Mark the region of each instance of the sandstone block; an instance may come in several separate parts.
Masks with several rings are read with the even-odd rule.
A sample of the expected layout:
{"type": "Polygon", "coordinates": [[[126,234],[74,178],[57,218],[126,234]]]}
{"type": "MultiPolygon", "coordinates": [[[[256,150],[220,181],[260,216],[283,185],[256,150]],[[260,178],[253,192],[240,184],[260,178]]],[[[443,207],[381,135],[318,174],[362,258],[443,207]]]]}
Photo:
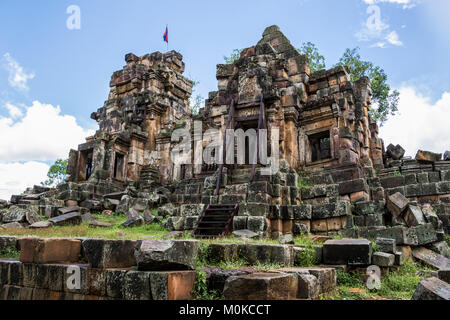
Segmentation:
{"type": "Polygon", "coordinates": [[[154,300],[189,300],[192,298],[191,294],[193,289],[197,273],[196,271],[167,271],[163,272],[149,272],[152,298],[154,300]]]}
{"type": "Polygon", "coordinates": [[[378,237],[376,240],[376,244],[378,248],[379,251],[392,254],[396,252],[396,243],[395,239],[384,238],[378,237]]]}
{"type": "Polygon", "coordinates": [[[136,241],[128,240],[117,240],[95,239],[87,239],[83,241],[83,248],[89,263],[92,268],[128,268],[136,265],[136,261],[134,257],[134,253],[136,244],[136,241]]]}
{"type": "Polygon", "coordinates": [[[255,273],[249,275],[235,276],[229,277],[226,282],[224,288],[224,295],[226,300],[289,300],[297,298],[298,284],[298,280],[296,276],[291,274],[273,273],[255,273]]]}
{"type": "Polygon", "coordinates": [[[409,204],[409,200],[404,196],[400,193],[396,193],[392,195],[390,195],[387,199],[387,208],[395,218],[399,217],[406,209],[408,204],[409,204]]]}
{"type": "Polygon", "coordinates": [[[371,262],[372,250],[372,246],[369,240],[363,239],[343,239],[341,240],[329,240],[324,243],[323,248],[323,258],[325,264],[337,265],[341,264],[356,265],[369,265],[371,262]]]}
{"type": "Polygon", "coordinates": [[[418,151],[415,158],[416,160],[424,162],[433,162],[440,161],[442,158],[442,154],[435,153],[428,151],[418,150],[418,151]]]}
{"type": "Polygon", "coordinates": [[[372,257],[372,264],[382,267],[389,267],[394,265],[395,261],[395,255],[393,254],[382,252],[375,252],[372,257]]]}
{"type": "Polygon", "coordinates": [[[421,281],[417,287],[415,292],[411,300],[450,300],[450,285],[447,283],[435,277],[433,277],[421,281]]]}
{"type": "Polygon", "coordinates": [[[36,263],[40,264],[51,263],[64,263],[69,262],[73,263],[78,262],[81,251],[81,241],[73,239],[66,239],[50,238],[46,239],[34,238],[22,238],[21,242],[20,261],[26,263],[36,263]]]}
{"type": "Polygon", "coordinates": [[[153,271],[170,270],[187,270],[194,269],[199,247],[199,242],[194,240],[165,241],[155,240],[145,240],[137,242],[135,253],[136,262],[139,270],[153,271]]]}
{"type": "Polygon", "coordinates": [[[56,226],[73,225],[78,225],[82,223],[82,221],[81,214],[77,211],[65,214],[49,219],[49,222],[56,226]]]}

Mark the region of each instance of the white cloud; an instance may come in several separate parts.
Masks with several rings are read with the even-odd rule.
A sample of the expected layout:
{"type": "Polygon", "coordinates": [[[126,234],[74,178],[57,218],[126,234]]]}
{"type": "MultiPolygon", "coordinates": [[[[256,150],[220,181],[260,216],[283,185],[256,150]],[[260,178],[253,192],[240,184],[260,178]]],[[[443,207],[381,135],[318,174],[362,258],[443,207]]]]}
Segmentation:
{"type": "Polygon", "coordinates": [[[402,8],[405,9],[410,9],[415,7],[415,6],[421,2],[421,0],[363,0],[365,4],[372,5],[379,3],[386,3],[397,4],[402,5],[402,8]]]}
{"type": "Polygon", "coordinates": [[[9,53],[3,55],[4,64],[3,64],[5,69],[9,72],[9,76],[8,80],[11,87],[26,91],[29,89],[27,83],[27,82],[36,76],[32,73],[26,73],[21,65],[14,59],[13,59],[9,53]]]}
{"type": "Polygon", "coordinates": [[[393,31],[387,35],[385,39],[390,43],[393,45],[397,46],[401,46],[403,45],[402,41],[399,40],[399,37],[396,31],[393,31]]]}
{"type": "Polygon", "coordinates": [[[76,148],[79,144],[84,142],[86,137],[93,134],[94,130],[86,130],[77,124],[75,117],[68,115],[62,115],[61,110],[59,106],[55,107],[49,104],[43,104],[35,100],[31,107],[25,107],[26,111],[25,115],[16,121],[11,118],[0,116],[0,130],[1,134],[0,143],[0,162],[36,161],[53,161],[58,158],[67,158],[70,148],[76,148]]]}
{"type": "Polygon", "coordinates": [[[15,119],[23,116],[23,114],[20,108],[9,103],[6,103],[6,106],[5,106],[8,110],[9,114],[12,119],[15,119]]]}
{"type": "Polygon", "coordinates": [[[390,117],[383,127],[380,128],[380,136],[385,142],[386,148],[389,143],[402,145],[405,150],[407,155],[414,157],[418,149],[441,153],[450,149],[450,127],[448,123],[450,116],[450,92],[445,92],[437,102],[433,103],[426,97],[417,92],[415,88],[411,87],[404,87],[400,89],[399,114],[390,117]]]}
{"type": "Polygon", "coordinates": [[[0,199],[8,200],[12,194],[20,194],[28,187],[39,184],[46,179],[49,166],[39,161],[54,161],[59,158],[67,158],[70,148],[77,148],[78,144],[83,143],[86,137],[92,135],[95,131],[84,129],[77,124],[75,117],[68,115],[62,115],[60,107],[34,101],[31,107],[24,107],[25,112],[11,104],[5,104],[9,112],[9,117],[0,117],[0,199]]]}
{"type": "Polygon", "coordinates": [[[46,176],[49,169],[48,164],[31,161],[33,162],[19,163],[0,163],[0,199],[9,200],[12,194],[20,194],[28,187],[38,184],[46,179],[46,176]]]}
{"type": "Polygon", "coordinates": [[[380,48],[384,48],[386,47],[386,43],[381,41],[382,42],[378,42],[370,46],[373,48],[374,47],[380,48]]]}

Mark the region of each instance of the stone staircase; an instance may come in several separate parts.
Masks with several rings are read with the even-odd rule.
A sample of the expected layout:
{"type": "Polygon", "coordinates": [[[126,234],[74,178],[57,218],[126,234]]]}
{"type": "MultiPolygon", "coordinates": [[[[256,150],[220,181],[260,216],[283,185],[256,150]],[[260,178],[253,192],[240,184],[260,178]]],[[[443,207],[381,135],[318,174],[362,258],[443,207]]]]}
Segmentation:
{"type": "Polygon", "coordinates": [[[220,205],[208,205],[201,216],[193,233],[193,236],[197,238],[211,238],[223,236],[229,233],[231,230],[232,225],[234,216],[237,215],[239,208],[239,204],[222,204],[220,205]]]}
{"type": "Polygon", "coordinates": [[[149,165],[145,165],[141,170],[139,180],[139,185],[141,189],[151,189],[154,185],[158,185],[160,180],[159,175],[159,170],[156,168],[149,165]]]}

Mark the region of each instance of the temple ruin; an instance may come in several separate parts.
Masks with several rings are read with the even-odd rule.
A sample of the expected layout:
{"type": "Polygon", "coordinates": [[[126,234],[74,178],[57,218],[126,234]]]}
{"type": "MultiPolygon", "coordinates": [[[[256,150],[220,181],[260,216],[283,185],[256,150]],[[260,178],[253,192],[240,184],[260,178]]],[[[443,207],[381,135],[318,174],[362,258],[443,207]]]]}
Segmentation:
{"type": "MultiPolygon", "coordinates": [[[[113,73],[110,83],[110,92],[103,106],[90,116],[98,122],[99,129],[75,150],[70,151],[67,180],[53,189],[36,186],[0,205],[10,210],[1,216],[5,225],[16,223],[28,226],[36,223],[46,227],[67,223],[81,223],[81,215],[90,212],[107,210],[128,216],[127,227],[158,221],[169,231],[189,231],[199,238],[224,236],[234,231],[243,231],[246,236],[276,239],[282,244],[293,243],[293,236],[307,233],[330,237],[378,239],[383,238],[395,239],[397,245],[427,248],[447,256],[445,237],[449,232],[450,194],[450,153],[440,154],[419,150],[415,159],[404,157],[405,151],[401,146],[390,144],[387,148],[378,134],[378,126],[370,117],[372,91],[369,79],[364,77],[353,83],[347,67],[341,66],[311,73],[307,57],[294,48],[276,25],[267,28],[256,45],[243,50],[239,59],[233,63],[217,65],[218,90],[209,93],[204,108],[194,115],[188,105],[194,83],[183,75],[185,65],[180,54],[172,50],[164,54],[157,52],[139,57],[131,53],[126,55],[124,68],[113,73]],[[211,163],[194,161],[199,157],[217,160],[211,163]],[[44,216],[51,219],[43,225],[38,216],[44,216]],[[188,132],[186,141],[176,132],[188,132]],[[158,217],[151,214],[151,209],[158,210],[158,217]],[[172,157],[176,149],[178,158],[172,157]],[[193,152],[183,152],[187,147],[193,152]]],[[[370,264],[371,248],[364,262],[348,262],[336,243],[332,242],[322,257],[329,264],[370,264]]],[[[357,244],[369,248],[370,242],[356,240],[357,244]]],[[[218,256],[225,254],[219,247],[218,256]]],[[[286,266],[294,263],[287,258],[286,266]]]]}

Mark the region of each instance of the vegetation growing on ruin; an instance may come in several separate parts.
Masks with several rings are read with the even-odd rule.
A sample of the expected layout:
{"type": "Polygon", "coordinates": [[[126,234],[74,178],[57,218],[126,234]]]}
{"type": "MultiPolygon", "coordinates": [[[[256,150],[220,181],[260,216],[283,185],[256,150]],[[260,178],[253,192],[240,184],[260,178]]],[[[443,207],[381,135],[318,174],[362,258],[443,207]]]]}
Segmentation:
{"type": "Polygon", "coordinates": [[[19,259],[20,253],[20,251],[12,247],[6,247],[8,248],[0,249],[0,259],[19,259]]]}
{"type": "Polygon", "coordinates": [[[216,290],[211,290],[208,288],[207,279],[206,273],[202,270],[197,270],[197,275],[196,279],[192,293],[194,300],[223,300],[224,298],[222,293],[216,290]]]}
{"type": "Polygon", "coordinates": [[[240,59],[241,52],[244,51],[241,49],[234,49],[230,56],[225,56],[223,57],[226,64],[232,64],[238,60],[240,59]]]}
{"type": "Polygon", "coordinates": [[[411,261],[407,261],[396,271],[391,271],[387,274],[381,277],[381,288],[378,290],[368,290],[364,282],[362,281],[364,277],[361,273],[346,273],[340,270],[337,271],[337,288],[332,296],[327,298],[333,300],[377,300],[381,299],[398,300],[410,300],[412,297],[420,281],[426,278],[424,275],[420,275],[419,270],[429,270],[429,268],[422,266],[411,261]]]}

